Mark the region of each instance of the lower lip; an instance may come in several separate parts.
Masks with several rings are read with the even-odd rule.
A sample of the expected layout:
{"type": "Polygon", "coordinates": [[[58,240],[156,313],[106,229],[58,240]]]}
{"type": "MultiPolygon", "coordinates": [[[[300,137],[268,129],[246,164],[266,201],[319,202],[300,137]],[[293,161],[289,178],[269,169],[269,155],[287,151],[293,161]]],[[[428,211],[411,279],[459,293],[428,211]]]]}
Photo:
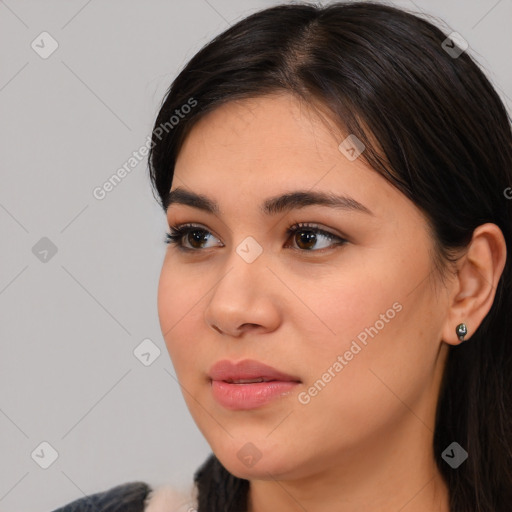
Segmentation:
{"type": "Polygon", "coordinates": [[[228,409],[235,410],[247,410],[257,408],[282,395],[286,395],[295,387],[299,384],[298,382],[286,381],[274,381],[255,383],[240,384],[230,383],[223,381],[211,381],[211,385],[213,396],[219,404],[228,409]]]}

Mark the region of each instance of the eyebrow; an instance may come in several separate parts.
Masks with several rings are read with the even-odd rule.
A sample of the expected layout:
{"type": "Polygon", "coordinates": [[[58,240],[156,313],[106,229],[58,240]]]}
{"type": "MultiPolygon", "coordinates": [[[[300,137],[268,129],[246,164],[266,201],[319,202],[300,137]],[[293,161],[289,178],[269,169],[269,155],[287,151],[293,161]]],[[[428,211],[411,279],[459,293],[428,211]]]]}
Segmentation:
{"type": "MultiPolygon", "coordinates": [[[[313,205],[326,206],[343,210],[361,212],[370,215],[375,215],[372,211],[361,203],[350,197],[337,195],[325,192],[297,190],[266,199],[260,207],[260,211],[267,216],[275,215],[280,213],[313,205]]],[[[221,214],[218,203],[214,200],[204,195],[195,193],[178,187],[169,193],[167,204],[167,208],[173,204],[181,204],[196,208],[211,214],[221,214]]]]}

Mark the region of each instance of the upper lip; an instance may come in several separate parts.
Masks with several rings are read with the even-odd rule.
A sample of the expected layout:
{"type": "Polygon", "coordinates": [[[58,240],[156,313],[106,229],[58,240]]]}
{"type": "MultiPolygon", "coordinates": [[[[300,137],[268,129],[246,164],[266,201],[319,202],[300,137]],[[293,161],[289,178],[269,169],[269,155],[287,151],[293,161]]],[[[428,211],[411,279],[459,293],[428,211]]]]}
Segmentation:
{"type": "Polygon", "coordinates": [[[299,378],[285,373],[258,361],[249,359],[246,359],[238,362],[234,362],[229,360],[223,360],[216,362],[210,369],[209,374],[210,380],[223,381],[230,381],[246,379],[255,379],[262,378],[268,380],[290,381],[301,382],[299,378]]]}

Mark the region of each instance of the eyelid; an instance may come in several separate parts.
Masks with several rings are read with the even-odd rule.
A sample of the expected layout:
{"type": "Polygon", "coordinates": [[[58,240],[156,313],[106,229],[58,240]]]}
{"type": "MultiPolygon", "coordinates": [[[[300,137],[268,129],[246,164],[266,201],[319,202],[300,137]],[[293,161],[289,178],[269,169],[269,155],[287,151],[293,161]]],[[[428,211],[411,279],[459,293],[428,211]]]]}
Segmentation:
{"type": "MultiPolygon", "coordinates": [[[[213,237],[220,241],[220,237],[219,237],[210,229],[203,225],[199,223],[188,222],[183,224],[170,225],[170,228],[173,233],[178,232],[177,236],[179,236],[179,230],[184,232],[179,239],[174,244],[179,249],[183,251],[187,251],[192,253],[199,253],[214,248],[210,247],[205,249],[197,249],[191,248],[184,246],[182,242],[180,242],[189,232],[195,229],[203,230],[209,235],[213,235],[213,237]]],[[[224,247],[224,244],[221,242],[222,245],[215,247],[224,247]]],[[[169,234],[167,234],[167,238],[170,238],[169,234]]]]}
{"type": "Polygon", "coordinates": [[[317,229],[338,238],[348,241],[350,240],[349,236],[345,234],[341,231],[334,228],[328,227],[324,227],[324,223],[312,221],[313,222],[292,221],[288,229],[297,228],[306,228],[317,229]]]}
{"type": "MultiPolygon", "coordinates": [[[[288,227],[285,231],[295,228],[307,228],[316,229],[320,231],[323,231],[333,236],[344,239],[348,241],[349,237],[342,232],[333,228],[324,227],[322,222],[310,222],[296,221],[292,220],[287,222],[288,227]]],[[[215,236],[216,238],[220,239],[212,229],[198,222],[185,222],[183,223],[169,223],[169,227],[176,230],[188,227],[204,229],[215,236]]]]}
{"type": "MultiPolygon", "coordinates": [[[[295,222],[286,229],[287,240],[296,233],[302,230],[307,231],[309,230],[330,240],[330,246],[315,250],[307,250],[287,245],[295,251],[302,253],[323,253],[345,244],[349,242],[349,238],[342,234],[333,233],[330,229],[322,227],[322,224],[310,222],[295,222]]],[[[221,240],[211,230],[202,224],[189,222],[190,223],[174,224],[169,225],[172,233],[166,233],[166,243],[174,245],[177,249],[191,253],[201,253],[215,247],[201,248],[198,249],[186,247],[183,243],[183,238],[189,233],[195,229],[200,231],[204,231],[209,235],[213,235],[215,239],[221,240]]],[[[221,241],[221,247],[225,247],[221,241]]]]}
{"type": "Polygon", "coordinates": [[[212,229],[211,229],[200,223],[188,222],[185,223],[172,225],[170,227],[175,229],[178,230],[186,228],[190,228],[192,229],[196,228],[201,229],[213,235],[218,239],[220,239],[219,238],[212,229]]]}

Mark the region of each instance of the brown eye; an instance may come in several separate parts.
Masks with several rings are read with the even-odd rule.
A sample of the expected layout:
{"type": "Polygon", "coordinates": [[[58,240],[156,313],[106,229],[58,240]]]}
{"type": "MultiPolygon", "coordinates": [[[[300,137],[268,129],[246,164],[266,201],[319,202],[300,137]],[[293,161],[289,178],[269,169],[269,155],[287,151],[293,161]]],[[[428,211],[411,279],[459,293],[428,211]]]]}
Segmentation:
{"type": "Polygon", "coordinates": [[[287,231],[288,236],[292,237],[298,249],[308,252],[317,252],[311,249],[317,246],[314,244],[316,244],[323,239],[329,242],[335,241],[335,243],[329,243],[325,246],[319,248],[322,249],[327,248],[330,246],[345,244],[346,240],[338,236],[321,229],[314,225],[305,224],[299,223],[301,224],[296,224],[290,227],[287,231]]]}
{"type": "Polygon", "coordinates": [[[209,237],[204,233],[207,233],[207,231],[200,229],[193,229],[195,230],[190,230],[186,235],[188,240],[193,248],[202,248],[201,243],[206,241],[209,237]]]}
{"type": "Polygon", "coordinates": [[[194,251],[198,252],[200,249],[204,249],[202,244],[208,240],[210,236],[214,237],[209,231],[196,225],[183,225],[181,226],[171,226],[171,233],[167,233],[165,242],[169,244],[174,244],[180,249],[186,251],[194,251]],[[187,242],[187,245],[183,243],[184,238],[187,242]]]}
{"type": "Polygon", "coordinates": [[[317,240],[317,235],[313,231],[302,230],[295,233],[295,239],[297,244],[300,249],[309,249],[313,248],[317,240]]]}
{"type": "MultiPolygon", "coordinates": [[[[294,242],[292,246],[294,249],[305,252],[315,252],[338,245],[342,245],[348,241],[334,234],[321,229],[315,225],[304,224],[300,223],[294,225],[287,229],[287,233],[288,239],[293,238],[294,242]],[[321,244],[322,240],[327,241],[323,243],[323,247],[317,247],[321,244]]],[[[166,243],[176,245],[180,250],[194,252],[198,252],[201,250],[210,248],[203,245],[211,238],[215,238],[211,232],[200,226],[192,224],[178,226],[171,226],[171,233],[166,234],[166,243]]]]}

